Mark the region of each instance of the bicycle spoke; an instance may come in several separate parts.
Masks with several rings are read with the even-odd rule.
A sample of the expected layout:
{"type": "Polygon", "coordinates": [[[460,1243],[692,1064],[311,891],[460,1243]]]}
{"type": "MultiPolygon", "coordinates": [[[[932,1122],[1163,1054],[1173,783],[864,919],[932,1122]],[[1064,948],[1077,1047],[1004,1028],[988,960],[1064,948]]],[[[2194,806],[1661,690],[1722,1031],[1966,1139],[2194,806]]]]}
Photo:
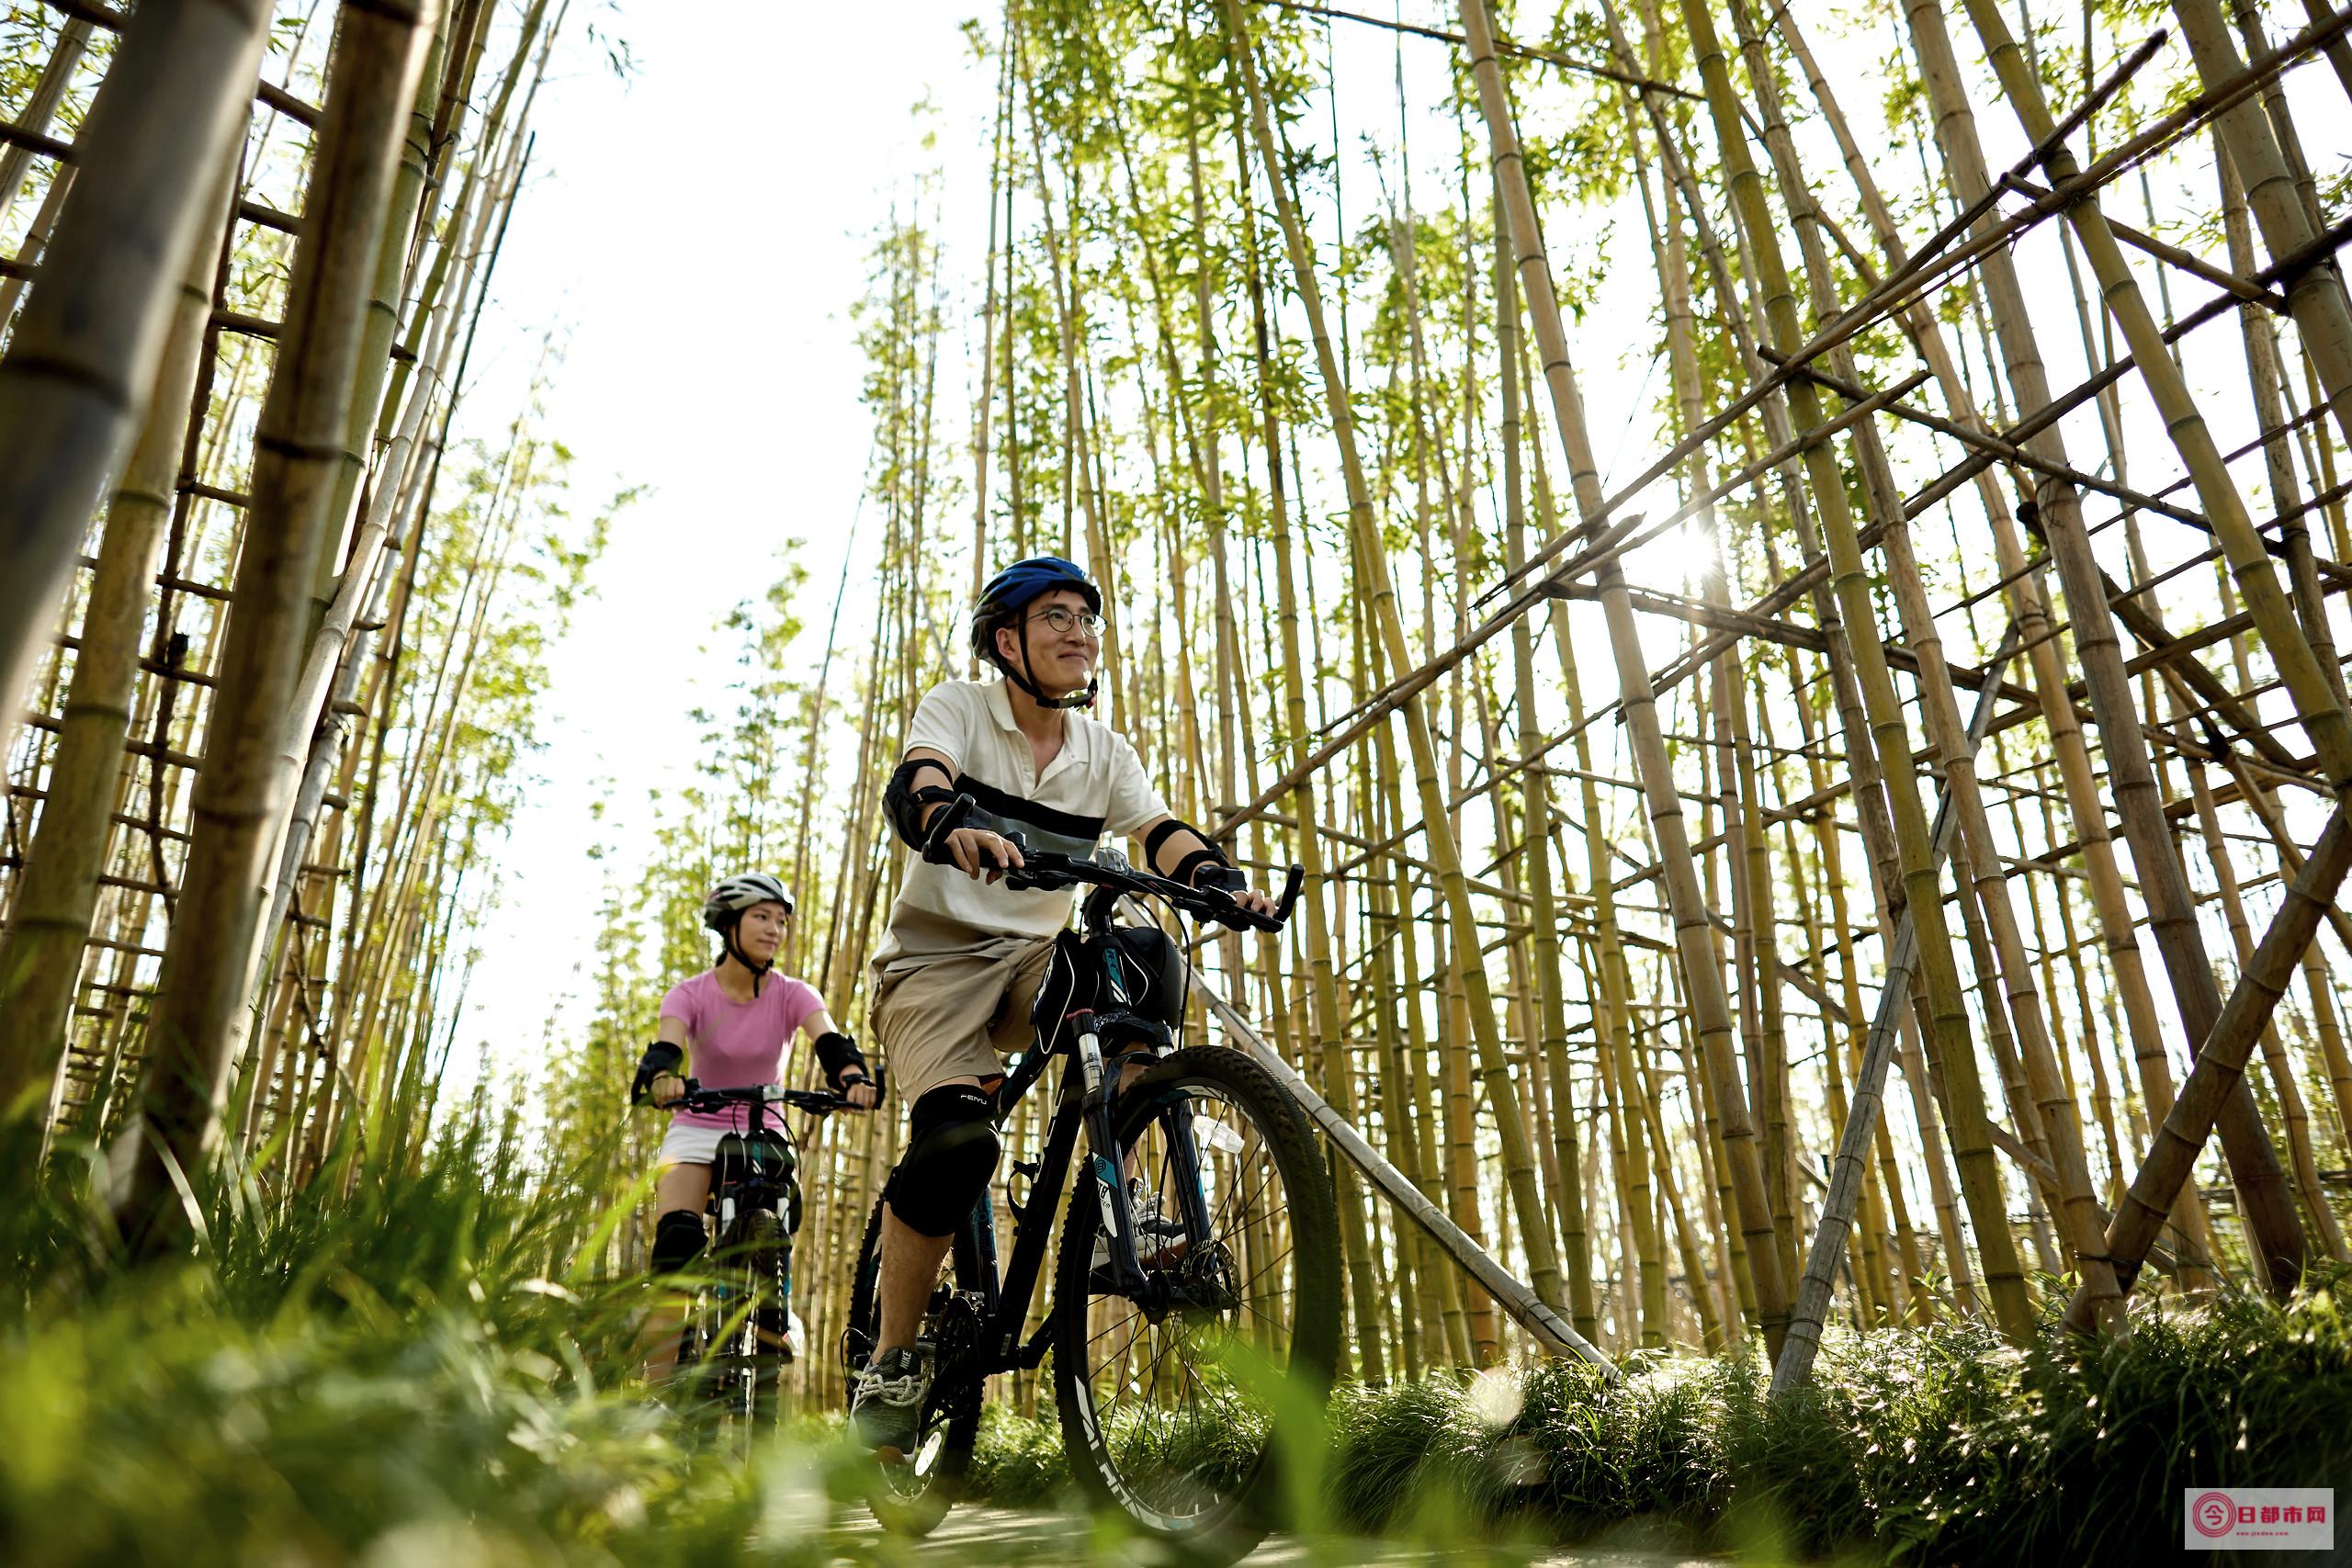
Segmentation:
{"type": "MultiPolygon", "coordinates": [[[[1272,1420],[1272,1410],[1223,1369],[1226,1346],[1250,1345],[1280,1364],[1293,1331],[1299,1257],[1287,1223],[1287,1194],[1276,1154],[1248,1107],[1208,1086],[1188,1085],[1137,1127],[1126,1166],[1157,1198],[1137,1207],[1138,1241],[1172,1220],[1183,1229],[1183,1258],[1146,1271],[1159,1280],[1184,1280],[1193,1300],[1222,1304],[1170,1306],[1159,1322],[1121,1295],[1091,1293],[1083,1305],[1084,1379],[1114,1465],[1133,1495],[1170,1521],[1215,1508],[1246,1472],[1255,1438],[1272,1420]],[[1206,1232],[1193,1224],[1187,1184],[1198,1181],[1206,1232]],[[1187,1134],[1193,1146],[1190,1161],[1181,1158],[1177,1137],[1187,1134]]],[[[1138,1246],[1147,1259],[1158,1249],[1138,1246]]]]}

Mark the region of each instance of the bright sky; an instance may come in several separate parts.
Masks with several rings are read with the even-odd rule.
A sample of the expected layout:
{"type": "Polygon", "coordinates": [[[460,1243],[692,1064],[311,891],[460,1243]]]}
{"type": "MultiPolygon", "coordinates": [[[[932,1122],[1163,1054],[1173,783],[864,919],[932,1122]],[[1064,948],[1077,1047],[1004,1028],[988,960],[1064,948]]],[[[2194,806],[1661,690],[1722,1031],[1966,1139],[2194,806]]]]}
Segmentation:
{"type": "MultiPolygon", "coordinates": [[[[805,539],[812,672],[871,443],[849,310],[865,288],[871,238],[933,168],[950,279],[976,278],[984,235],[994,71],[975,65],[961,29],[972,0],[904,0],[878,30],[875,8],[610,0],[593,17],[598,32],[625,38],[637,63],[628,84],[617,83],[575,17],[534,117],[537,161],[502,259],[471,404],[477,431],[502,424],[516,405],[543,328],[555,325],[568,350],[546,396],[545,431],[578,453],[574,504],[582,511],[621,483],[650,487],[617,528],[571,635],[554,653],[537,785],[503,853],[506,890],[486,932],[450,1086],[461,1092],[484,1050],[501,1073],[526,1069],[552,1033],[575,1029],[605,867],[582,852],[594,841],[613,845],[623,875],[643,858],[649,794],[684,777],[696,733],[686,713],[727,679],[728,655],[705,649],[726,610],[775,580],[786,540],[805,539]],[[599,825],[589,812],[608,791],[614,812],[599,825]]],[[[1655,454],[1627,422],[1653,395],[1646,326],[1655,301],[1637,205],[1607,215],[1635,264],[1613,268],[1573,345],[1600,459],[1622,481],[1655,454]]],[[[1370,28],[1338,26],[1340,145],[1395,144],[1394,39],[1370,28]]],[[[1452,126],[1436,116],[1446,48],[1413,39],[1403,45],[1419,203],[1452,204],[1452,126]]],[[[2020,251],[2057,383],[2075,378],[2080,351],[2053,239],[2047,228],[2020,251]]],[[[2343,99],[2323,67],[2301,73],[2293,87],[2307,144],[2327,168],[2352,136],[2343,99]]],[[[1874,62],[1814,37],[1864,140],[1883,135],[1874,62]]],[[[1352,155],[1341,171],[1348,225],[1357,230],[1379,196],[1369,164],[1352,155]]],[[[2020,149],[2015,118],[1977,92],[1980,128],[1996,165],[2020,149]]],[[[969,401],[958,352],[974,310],[952,305],[942,406],[969,401]]],[[[1689,548],[1670,539],[1634,563],[1633,576],[1671,588],[1689,548]]],[[[1614,694],[1605,651],[1578,612],[1589,700],[1614,694]]],[[[2208,402],[2226,445],[2249,428],[2243,390],[2208,402]]],[[[1891,146],[1880,174],[1892,186],[1917,182],[1908,149],[1891,146]]],[[[1837,174],[1823,135],[1801,127],[1816,182],[1837,174]]],[[[1589,220],[1550,235],[1555,248],[1591,245],[1608,230],[1589,220]]],[[[2086,415],[2066,426],[2079,463],[2096,461],[2096,427],[2086,415]]],[[[2233,349],[2227,326],[2201,334],[2208,356],[2233,349]]],[[[2194,195],[2210,201],[2210,156],[2199,152],[2194,195]]],[[[2241,389],[2243,372],[2214,357],[2211,376],[2241,389]]],[[[2183,309],[2205,298],[2198,284],[2175,293],[2183,309]]],[[[1328,105],[1306,128],[1329,142],[1328,105]]],[[[864,553],[852,570],[854,627],[864,553]]],[[[1651,627],[1654,655],[1675,634],[1651,627]]],[[[1329,240],[1326,205],[1310,216],[1329,240]]],[[[2172,472],[2132,477],[2154,489],[2172,472]]],[[[2118,215],[2137,220],[2136,191],[2118,215]]]]}
{"type": "Polygon", "coordinates": [[[895,6],[886,35],[872,10],[730,0],[690,6],[655,0],[596,11],[595,27],[627,39],[638,69],[619,84],[581,29],[580,1],[533,118],[537,139],[533,184],[517,208],[482,338],[502,351],[480,374],[473,405],[479,420],[508,417],[547,323],[569,344],[546,398],[544,430],[577,453],[575,500],[582,510],[622,483],[650,487],[617,526],[571,634],[553,653],[538,784],[502,855],[506,881],[451,1064],[452,1091],[462,1092],[477,1042],[511,1070],[537,1059],[549,1030],[579,1025],[585,1013],[566,1002],[594,935],[604,867],[581,852],[591,842],[616,843],[624,868],[641,857],[648,793],[683,775],[696,735],[687,712],[725,670],[704,647],[729,607],[775,580],[786,539],[806,539],[805,565],[830,605],[869,443],[849,310],[863,289],[870,236],[934,162],[947,170],[950,205],[986,209],[985,119],[993,102],[993,77],[968,70],[959,5],[923,0],[895,6]],[[920,123],[909,109],[929,93],[941,110],[920,123]],[[608,779],[614,815],[590,821],[608,779]],[[928,128],[941,130],[936,153],[920,147],[928,128]]]}

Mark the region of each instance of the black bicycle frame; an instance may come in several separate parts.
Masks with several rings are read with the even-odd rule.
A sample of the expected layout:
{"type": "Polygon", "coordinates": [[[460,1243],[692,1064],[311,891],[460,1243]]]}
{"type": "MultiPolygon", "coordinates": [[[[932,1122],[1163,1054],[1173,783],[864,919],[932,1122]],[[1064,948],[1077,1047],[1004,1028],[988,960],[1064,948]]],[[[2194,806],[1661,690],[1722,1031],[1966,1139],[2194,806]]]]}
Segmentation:
{"type": "MultiPolygon", "coordinates": [[[[1009,1262],[1000,1280],[993,1203],[987,1194],[976,1204],[956,1243],[977,1266],[982,1329],[979,1366],[953,1370],[972,1380],[1041,1365],[1064,1303],[1057,1301],[1024,1344],[1021,1330],[1045,1268],[1046,1252],[1081,1133],[1089,1143],[1089,1163],[1082,1177],[1124,1198],[1114,1119],[1120,1069],[1148,1050],[1158,1055],[1170,1043],[1165,1027],[1114,1006],[1106,1009],[1073,1008],[1062,1021],[1073,1027],[1069,1043],[1047,1055],[1038,1043],[1008,1077],[998,1112],[1001,1121],[1041,1077],[1050,1058],[1061,1058],[1063,1068],[1044,1148],[1035,1163],[1016,1162],[1013,1172],[1030,1179],[1024,1197],[1008,1197],[1016,1235],[1009,1262]],[[1105,1062],[1101,1042],[1105,1034],[1144,1042],[1105,1062]]],[[[1138,1260],[1131,1206],[1121,1201],[1106,1204],[1112,1225],[1111,1266],[1118,1289],[1155,1316],[1180,1303],[1169,1295],[1167,1284],[1148,1277],[1138,1260]]],[[[1189,1119],[1176,1118],[1170,1129],[1171,1152],[1190,1235],[1204,1239],[1211,1231],[1189,1119]]],[[[1089,897],[1085,922],[1090,937],[1100,936],[1110,925],[1108,909],[1089,897]]],[[[1106,996],[1115,1003],[1125,999],[1117,973],[1105,964],[1106,996]]]]}

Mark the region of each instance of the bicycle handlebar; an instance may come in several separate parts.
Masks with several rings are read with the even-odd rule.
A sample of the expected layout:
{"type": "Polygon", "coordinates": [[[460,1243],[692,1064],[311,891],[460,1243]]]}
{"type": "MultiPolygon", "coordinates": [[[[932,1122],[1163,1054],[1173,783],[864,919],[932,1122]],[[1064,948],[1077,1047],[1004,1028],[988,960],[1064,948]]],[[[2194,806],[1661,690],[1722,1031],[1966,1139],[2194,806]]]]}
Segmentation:
{"type": "MultiPolygon", "coordinates": [[[[1304,885],[1304,867],[1295,864],[1289,867],[1274,915],[1266,916],[1243,908],[1226,890],[1198,888],[1148,872],[1104,864],[1091,859],[1029,849],[1018,832],[1005,835],[1023,858],[1023,865],[1006,870],[1005,884],[1010,889],[1059,891],[1085,883],[1142,897],[1156,897],[1198,918],[1238,930],[1281,931],[1286,923],[1304,885]]],[[[921,856],[930,863],[953,865],[944,842],[970,815],[976,802],[965,793],[939,811],[926,835],[921,856]]]]}
{"type": "MultiPolygon", "coordinates": [[[[753,1103],[779,1104],[822,1116],[837,1111],[872,1109],[854,1105],[845,1095],[834,1091],[796,1089],[775,1084],[705,1089],[695,1078],[685,1078],[686,1092],[662,1109],[682,1109],[709,1113],[722,1112],[730,1106],[753,1103]]],[[[873,1081],[877,1093],[876,1105],[880,1104],[881,1081],[878,1076],[873,1081]]]]}

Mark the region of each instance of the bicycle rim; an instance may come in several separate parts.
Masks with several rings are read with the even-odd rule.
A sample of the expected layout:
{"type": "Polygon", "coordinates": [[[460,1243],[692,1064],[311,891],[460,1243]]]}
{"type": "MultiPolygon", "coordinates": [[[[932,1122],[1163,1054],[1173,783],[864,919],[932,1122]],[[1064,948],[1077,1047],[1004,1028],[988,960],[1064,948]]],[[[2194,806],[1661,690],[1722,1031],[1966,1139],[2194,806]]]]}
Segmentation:
{"type": "Polygon", "coordinates": [[[1157,1536],[1197,1541],[1258,1519],[1271,1502],[1270,1463],[1279,1425],[1318,1404],[1328,1389],[1338,1329],[1337,1258],[1328,1184],[1302,1119],[1269,1077],[1237,1053],[1210,1047],[1174,1056],[1130,1090],[1118,1130],[1130,1173],[1143,1182],[1137,1224],[1181,1220],[1182,1131],[1195,1148],[1210,1234],[1138,1248],[1150,1273],[1176,1283],[1188,1302],[1162,1313],[1102,1290],[1092,1268],[1100,1181],[1081,1179],[1061,1245],[1057,1362],[1067,1443],[1081,1479],[1157,1536]]]}

